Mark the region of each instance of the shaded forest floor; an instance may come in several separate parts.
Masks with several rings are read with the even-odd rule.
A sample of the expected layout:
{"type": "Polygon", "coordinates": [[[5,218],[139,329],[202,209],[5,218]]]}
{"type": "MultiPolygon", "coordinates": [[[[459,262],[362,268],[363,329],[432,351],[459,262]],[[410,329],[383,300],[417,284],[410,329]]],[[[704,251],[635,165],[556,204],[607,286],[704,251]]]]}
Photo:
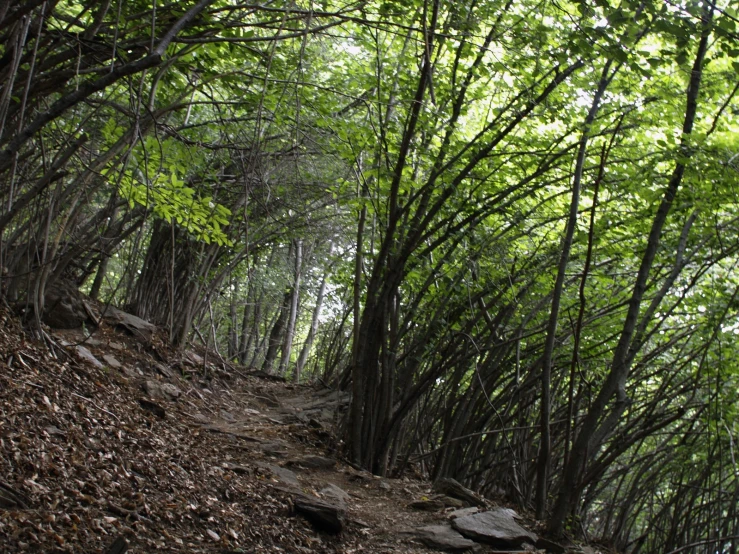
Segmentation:
{"type": "MultiPolygon", "coordinates": [[[[328,552],[419,553],[432,552],[404,531],[445,520],[450,509],[427,512],[409,508],[409,503],[431,497],[430,483],[409,479],[380,479],[340,461],[332,423],[338,422],[347,399],[330,390],[278,382],[206,360],[194,352],[179,353],[171,350],[157,332],[143,340],[105,321],[90,338],[81,331],[49,331],[55,345],[50,349],[25,337],[17,320],[2,310],[0,318],[0,552],[114,552],[124,538],[130,552],[328,552]],[[339,535],[317,531],[306,519],[295,515],[294,500],[301,495],[336,501],[346,507],[345,527],[339,535]]],[[[479,552],[493,552],[490,547],[478,547],[479,552]]]]}

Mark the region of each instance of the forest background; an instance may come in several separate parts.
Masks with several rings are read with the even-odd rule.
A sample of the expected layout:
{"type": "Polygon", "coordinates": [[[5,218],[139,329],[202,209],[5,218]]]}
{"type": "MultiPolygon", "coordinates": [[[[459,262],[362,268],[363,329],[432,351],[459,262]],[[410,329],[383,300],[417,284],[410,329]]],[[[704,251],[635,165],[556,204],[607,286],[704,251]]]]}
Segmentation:
{"type": "Polygon", "coordinates": [[[270,1],[206,0],[155,3],[136,0],[23,0],[0,5],[0,280],[3,299],[22,312],[41,339],[51,296],[70,287],[163,326],[175,346],[201,342],[224,358],[299,381],[318,380],[354,393],[343,437],[351,461],[378,474],[448,477],[535,511],[554,534],[588,534],[629,552],[736,552],[739,541],[738,393],[739,131],[739,14],[735,1],[529,0],[270,1]]]}

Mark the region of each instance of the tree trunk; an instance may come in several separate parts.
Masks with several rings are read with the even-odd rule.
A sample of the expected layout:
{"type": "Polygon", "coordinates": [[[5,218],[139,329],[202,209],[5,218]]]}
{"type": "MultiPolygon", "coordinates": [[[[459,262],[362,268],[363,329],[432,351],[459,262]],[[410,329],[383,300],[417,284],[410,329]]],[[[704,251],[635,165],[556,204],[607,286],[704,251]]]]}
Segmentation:
{"type": "Polygon", "coordinates": [[[536,519],[544,519],[547,506],[547,495],[551,441],[550,431],[551,403],[550,395],[552,362],[554,350],[561,297],[563,291],[566,272],[577,222],[582,176],[590,133],[590,128],[598,112],[602,96],[615,73],[609,75],[611,64],[609,59],[603,68],[600,81],[584,124],[584,128],[580,140],[573,180],[571,199],[565,235],[563,240],[548,322],[544,353],[543,357],[540,432],[541,436],[537,467],[536,502],[536,519]]]}
{"type": "MultiPolygon", "coordinates": [[[[300,288],[303,252],[303,241],[299,239],[294,241],[295,260],[294,271],[294,277],[291,294],[289,302],[289,313],[282,350],[282,355],[279,367],[279,374],[283,376],[286,374],[289,364],[299,306],[300,288]]],[[[299,382],[299,374],[296,370],[295,381],[299,382]]]]}
{"type": "MultiPolygon", "coordinates": [[[[571,513],[587,483],[581,482],[589,460],[597,451],[602,441],[617,423],[629,403],[625,388],[630,369],[629,358],[633,359],[630,350],[650,272],[660,243],[661,234],[684,174],[685,163],[681,158],[676,164],[652,224],[628,308],[622,331],[613,356],[609,373],[586,415],[571,452],[570,459],[564,468],[558,496],[548,525],[551,532],[556,536],[562,535],[567,517],[571,513]],[[612,408],[608,409],[608,404],[615,394],[616,400],[612,408]]],[[[681,138],[680,157],[687,159],[692,155],[692,148],[689,144],[697,109],[697,100],[701,82],[703,64],[708,44],[713,8],[706,8],[703,18],[703,28],[687,91],[686,109],[681,138]]]]}
{"type": "Polygon", "coordinates": [[[296,380],[298,382],[307,361],[313,343],[318,329],[320,312],[322,307],[327,281],[328,273],[324,273],[323,277],[320,284],[312,317],[310,328],[306,339],[299,356],[296,366],[296,380]]]}

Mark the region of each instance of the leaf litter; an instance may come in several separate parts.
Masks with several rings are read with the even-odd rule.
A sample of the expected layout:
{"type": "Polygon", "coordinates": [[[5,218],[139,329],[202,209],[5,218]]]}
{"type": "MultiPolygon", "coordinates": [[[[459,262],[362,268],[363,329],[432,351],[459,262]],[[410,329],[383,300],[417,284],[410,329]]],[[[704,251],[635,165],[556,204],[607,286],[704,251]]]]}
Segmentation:
{"type": "Polygon", "coordinates": [[[334,482],[352,494],[353,504],[345,531],[338,536],[317,532],[305,519],[293,516],[294,490],[279,482],[281,458],[308,454],[337,455],[337,440],[318,423],[294,421],[274,406],[274,399],[291,392],[299,396],[311,390],[246,375],[243,370],[208,363],[198,354],[171,351],[160,334],[145,343],[103,323],[91,339],[70,330],[51,333],[54,345],[50,348],[28,338],[14,317],[3,307],[0,316],[0,552],[83,552],[107,554],[123,543],[129,553],[167,552],[210,553],[267,552],[308,553],[402,552],[419,553],[431,551],[398,537],[397,525],[429,523],[430,516],[405,510],[405,502],[425,485],[405,479],[391,495],[388,484],[344,464],[338,469],[315,470],[301,477],[302,494],[317,496],[326,485],[334,482]],[[183,391],[177,400],[150,397],[147,382],[167,376],[183,391]],[[100,367],[75,357],[75,342],[83,342],[97,359],[114,357],[120,368],[100,367]]]}

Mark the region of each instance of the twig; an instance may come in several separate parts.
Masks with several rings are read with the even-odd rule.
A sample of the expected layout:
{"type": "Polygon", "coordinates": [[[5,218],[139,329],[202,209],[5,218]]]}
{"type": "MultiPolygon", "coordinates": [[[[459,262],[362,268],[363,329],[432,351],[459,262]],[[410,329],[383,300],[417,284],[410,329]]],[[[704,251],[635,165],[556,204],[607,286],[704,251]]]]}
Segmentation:
{"type": "Polygon", "coordinates": [[[101,411],[111,416],[119,422],[121,421],[120,418],[111,412],[99,406],[94,402],[90,399],[86,397],[73,392],[71,392],[72,395],[88,402],[96,408],[101,411]]]}

